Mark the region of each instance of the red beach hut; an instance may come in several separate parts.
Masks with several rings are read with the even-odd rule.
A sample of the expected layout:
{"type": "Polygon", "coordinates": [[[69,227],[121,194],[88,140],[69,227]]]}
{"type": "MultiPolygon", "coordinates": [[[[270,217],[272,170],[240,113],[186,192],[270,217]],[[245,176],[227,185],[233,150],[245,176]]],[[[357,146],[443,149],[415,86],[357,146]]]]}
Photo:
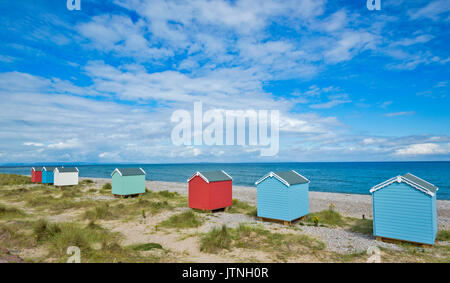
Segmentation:
{"type": "Polygon", "coordinates": [[[222,170],[222,171],[197,172],[188,180],[189,190],[189,207],[191,208],[203,210],[214,210],[228,207],[232,205],[232,177],[222,170]]]}
{"type": "Polygon", "coordinates": [[[41,183],[42,181],[42,171],[43,167],[32,167],[31,172],[31,182],[34,183],[41,183]]]}

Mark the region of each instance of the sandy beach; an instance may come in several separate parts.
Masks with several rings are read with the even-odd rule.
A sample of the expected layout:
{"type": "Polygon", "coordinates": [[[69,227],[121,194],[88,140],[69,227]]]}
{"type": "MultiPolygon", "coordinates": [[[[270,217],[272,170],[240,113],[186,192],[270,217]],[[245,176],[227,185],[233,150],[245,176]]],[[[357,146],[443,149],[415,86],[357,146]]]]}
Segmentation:
{"type": "MultiPolygon", "coordinates": [[[[331,203],[335,204],[335,209],[342,214],[349,217],[362,218],[363,214],[367,218],[372,218],[372,200],[370,195],[347,194],[339,193],[317,192],[311,191],[309,196],[310,210],[312,212],[316,212],[328,209],[331,203]]],[[[162,191],[166,190],[184,195],[188,195],[188,184],[186,183],[155,181],[147,181],[146,183],[147,188],[154,191],[162,191]]],[[[256,187],[233,186],[233,198],[256,205],[256,187]]],[[[443,229],[448,229],[450,226],[450,201],[444,200],[438,200],[437,202],[439,226],[443,229]]],[[[102,184],[111,182],[111,180],[106,178],[84,178],[94,180],[97,184],[102,184]]]]}

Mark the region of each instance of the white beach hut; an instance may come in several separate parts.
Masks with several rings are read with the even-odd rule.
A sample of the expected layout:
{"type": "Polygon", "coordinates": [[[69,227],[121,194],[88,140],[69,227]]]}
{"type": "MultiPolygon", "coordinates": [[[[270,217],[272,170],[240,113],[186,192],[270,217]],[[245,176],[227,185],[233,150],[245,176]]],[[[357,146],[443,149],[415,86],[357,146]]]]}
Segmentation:
{"type": "Polygon", "coordinates": [[[54,170],[54,185],[57,186],[65,186],[78,185],[78,178],[79,172],[78,168],[74,167],[56,167],[54,170]]]}

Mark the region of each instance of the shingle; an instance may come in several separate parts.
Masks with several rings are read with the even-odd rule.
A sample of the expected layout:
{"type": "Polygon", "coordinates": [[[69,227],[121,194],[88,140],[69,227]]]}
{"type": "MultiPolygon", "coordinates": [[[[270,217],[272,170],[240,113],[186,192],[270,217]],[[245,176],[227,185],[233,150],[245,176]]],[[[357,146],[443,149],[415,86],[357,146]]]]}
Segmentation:
{"type": "Polygon", "coordinates": [[[438,189],[438,188],[431,184],[409,173],[406,174],[401,176],[409,181],[414,183],[428,190],[433,193],[435,193],[438,189]]]}
{"type": "Polygon", "coordinates": [[[122,176],[132,176],[141,175],[145,175],[145,173],[139,168],[118,168],[122,176]]]}
{"type": "Polygon", "coordinates": [[[200,172],[209,182],[213,182],[226,181],[232,180],[229,176],[222,171],[209,171],[205,172],[200,172]]]}
{"type": "Polygon", "coordinates": [[[284,171],[282,172],[273,172],[277,175],[284,180],[290,185],[301,184],[307,183],[310,181],[293,171],[284,171]]]}
{"type": "Polygon", "coordinates": [[[34,171],[38,171],[39,172],[43,170],[43,167],[33,167],[34,171]]]}
{"type": "Polygon", "coordinates": [[[45,171],[52,172],[53,172],[55,168],[58,168],[56,167],[50,167],[46,166],[42,168],[44,168],[43,171],[45,168],[45,171]]]}

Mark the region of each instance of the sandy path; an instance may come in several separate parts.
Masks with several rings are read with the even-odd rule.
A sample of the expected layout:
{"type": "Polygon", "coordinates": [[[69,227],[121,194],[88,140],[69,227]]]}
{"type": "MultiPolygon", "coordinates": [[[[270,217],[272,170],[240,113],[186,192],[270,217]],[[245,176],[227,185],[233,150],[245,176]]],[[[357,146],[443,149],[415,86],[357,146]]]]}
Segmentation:
{"type": "MultiPolygon", "coordinates": [[[[372,200],[370,195],[345,194],[339,193],[315,192],[310,192],[310,211],[314,212],[328,209],[331,203],[335,204],[335,209],[345,216],[361,218],[363,214],[368,218],[372,218],[372,200]]],[[[147,186],[150,190],[159,191],[166,190],[179,193],[183,195],[187,195],[188,191],[187,183],[166,182],[158,181],[147,181],[147,186]]],[[[256,187],[233,186],[233,198],[234,198],[256,205],[256,187]]],[[[450,226],[450,201],[444,200],[437,200],[439,226],[447,230],[450,226]]],[[[100,184],[111,182],[111,179],[99,178],[89,178],[100,184]]]]}

